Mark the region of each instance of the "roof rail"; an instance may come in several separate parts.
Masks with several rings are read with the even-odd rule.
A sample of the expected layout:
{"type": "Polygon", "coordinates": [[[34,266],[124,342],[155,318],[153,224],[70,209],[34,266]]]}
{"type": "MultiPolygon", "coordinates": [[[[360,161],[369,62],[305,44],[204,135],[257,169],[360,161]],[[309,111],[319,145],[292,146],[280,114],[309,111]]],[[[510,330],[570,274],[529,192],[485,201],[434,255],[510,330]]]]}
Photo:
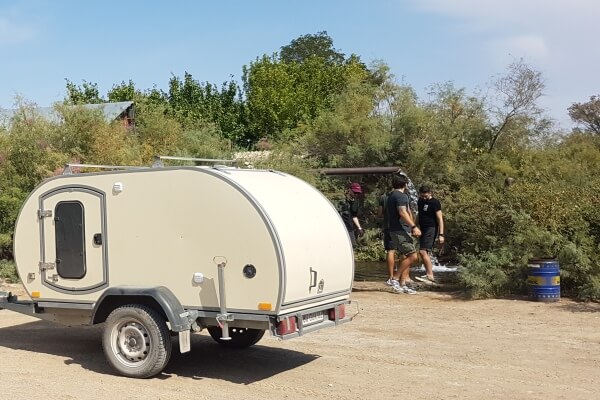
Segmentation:
{"type": "Polygon", "coordinates": [[[166,156],[155,156],[152,166],[154,168],[164,167],[162,160],[168,160],[189,161],[193,161],[197,162],[210,163],[214,165],[216,163],[228,163],[233,166],[237,166],[237,160],[218,159],[200,158],[188,157],[166,156]]]}
{"type": "Polygon", "coordinates": [[[62,175],[69,175],[73,174],[72,167],[96,168],[98,169],[117,170],[142,169],[146,169],[150,167],[140,166],[122,166],[108,165],[86,164],[73,163],[69,163],[65,165],[62,175]]]}

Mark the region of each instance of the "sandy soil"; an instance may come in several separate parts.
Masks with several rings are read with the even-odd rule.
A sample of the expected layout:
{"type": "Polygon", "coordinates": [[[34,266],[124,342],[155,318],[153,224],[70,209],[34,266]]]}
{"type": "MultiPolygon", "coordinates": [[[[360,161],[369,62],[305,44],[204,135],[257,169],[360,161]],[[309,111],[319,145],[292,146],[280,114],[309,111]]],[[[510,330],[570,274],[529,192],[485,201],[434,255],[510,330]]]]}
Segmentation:
{"type": "Polygon", "coordinates": [[[550,304],[531,302],[524,299],[467,301],[448,293],[423,292],[415,296],[393,294],[383,291],[380,284],[357,284],[357,288],[366,290],[353,292],[352,297],[360,312],[351,323],[332,329],[326,329],[287,342],[265,337],[254,347],[241,351],[223,350],[205,334],[193,335],[192,353],[182,355],[175,352],[163,374],[153,379],[135,380],[114,375],[105,362],[100,343],[101,327],[65,328],[5,310],[0,311],[0,392],[5,399],[179,399],[183,398],[206,399],[381,399],[598,399],[600,391],[600,305],[580,303],[567,300],[550,304]]]}

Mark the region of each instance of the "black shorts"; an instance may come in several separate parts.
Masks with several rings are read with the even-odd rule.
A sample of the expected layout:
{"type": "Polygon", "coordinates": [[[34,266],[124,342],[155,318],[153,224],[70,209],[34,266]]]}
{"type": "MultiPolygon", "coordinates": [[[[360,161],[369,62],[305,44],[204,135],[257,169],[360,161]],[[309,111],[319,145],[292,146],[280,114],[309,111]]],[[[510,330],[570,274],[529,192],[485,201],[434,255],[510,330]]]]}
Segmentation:
{"type": "Polygon", "coordinates": [[[437,227],[426,227],[421,229],[421,234],[419,242],[419,248],[422,250],[432,250],[437,236],[437,227]]]}
{"type": "Polygon", "coordinates": [[[383,232],[383,241],[384,249],[387,251],[394,250],[394,248],[391,235],[389,229],[384,229],[383,232]]]}

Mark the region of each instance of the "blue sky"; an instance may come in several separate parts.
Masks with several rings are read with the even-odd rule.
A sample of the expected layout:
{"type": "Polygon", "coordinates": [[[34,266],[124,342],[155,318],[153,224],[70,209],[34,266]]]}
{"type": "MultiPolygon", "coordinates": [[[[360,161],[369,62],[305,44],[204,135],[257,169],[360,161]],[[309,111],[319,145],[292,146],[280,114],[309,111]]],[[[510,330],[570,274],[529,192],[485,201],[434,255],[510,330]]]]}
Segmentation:
{"type": "Polygon", "coordinates": [[[564,127],[571,127],[566,109],[574,102],[587,101],[590,95],[600,94],[600,53],[596,44],[597,34],[596,21],[600,11],[600,2],[593,0],[389,0],[328,0],[278,1],[274,0],[232,1],[152,1],[0,0],[0,108],[13,108],[16,95],[43,107],[65,98],[65,77],[79,85],[83,80],[97,83],[102,95],[115,84],[132,79],[138,88],[165,88],[171,75],[183,76],[186,70],[198,80],[220,84],[231,76],[239,81],[243,67],[262,54],[270,54],[300,35],[326,30],[334,40],[335,47],[346,54],[357,53],[367,63],[378,58],[385,61],[397,79],[413,86],[422,99],[427,99],[427,86],[448,81],[469,91],[486,88],[494,76],[503,72],[512,59],[520,58],[543,73],[547,85],[542,105],[548,109],[548,114],[564,127]]]}

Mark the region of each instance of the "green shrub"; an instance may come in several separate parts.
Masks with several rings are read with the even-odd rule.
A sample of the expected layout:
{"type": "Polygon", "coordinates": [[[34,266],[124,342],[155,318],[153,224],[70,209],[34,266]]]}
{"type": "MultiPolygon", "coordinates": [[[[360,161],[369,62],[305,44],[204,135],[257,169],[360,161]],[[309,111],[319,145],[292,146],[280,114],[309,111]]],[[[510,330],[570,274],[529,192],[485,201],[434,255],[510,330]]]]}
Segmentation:
{"type": "Polygon", "coordinates": [[[381,238],[379,229],[365,229],[365,236],[358,238],[357,247],[355,250],[355,259],[358,261],[384,261],[386,254],[381,238]]]}
{"type": "Polygon", "coordinates": [[[475,299],[499,296],[517,288],[517,281],[511,280],[511,276],[517,275],[522,266],[514,266],[510,252],[506,249],[501,249],[497,251],[488,251],[478,254],[465,254],[460,256],[459,281],[463,286],[468,296],[475,299]]]}
{"type": "Polygon", "coordinates": [[[19,283],[19,278],[17,273],[16,266],[13,262],[6,260],[0,260],[0,280],[4,280],[9,283],[19,283]]]}
{"type": "Polygon", "coordinates": [[[522,149],[508,156],[482,155],[471,165],[464,164],[462,180],[457,190],[451,190],[443,199],[448,245],[458,256],[462,265],[460,277],[464,287],[474,297],[486,297],[525,292],[526,262],[529,257],[549,257],[558,259],[561,267],[561,290],[564,295],[587,300],[600,299],[600,263],[596,262],[600,240],[600,177],[597,172],[600,168],[600,152],[596,143],[588,136],[572,135],[561,143],[544,145],[538,148],[522,149]],[[514,184],[506,188],[503,181],[507,175],[515,178],[514,184]]]}
{"type": "Polygon", "coordinates": [[[585,300],[600,301],[600,276],[591,276],[581,287],[578,293],[578,297],[585,300]]]}

